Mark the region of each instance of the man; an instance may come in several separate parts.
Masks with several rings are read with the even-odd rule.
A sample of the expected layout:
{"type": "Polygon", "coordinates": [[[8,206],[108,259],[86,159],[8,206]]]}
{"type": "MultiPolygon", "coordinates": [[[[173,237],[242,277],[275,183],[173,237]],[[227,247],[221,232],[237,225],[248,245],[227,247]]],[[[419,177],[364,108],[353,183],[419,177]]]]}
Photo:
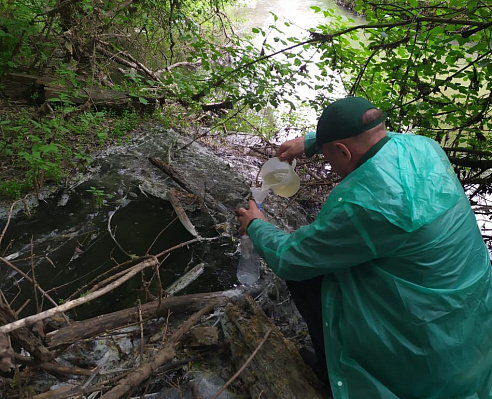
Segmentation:
{"type": "Polygon", "coordinates": [[[333,398],[492,398],[492,280],[489,254],[466,196],[444,152],[433,140],[420,136],[385,132],[382,111],[363,98],[349,97],[333,102],[324,110],[318,122],[316,133],[288,141],[279,147],[277,157],[289,161],[305,152],[308,157],[319,151],[343,179],[332,191],[315,221],[291,234],[285,233],[267,222],[252,200],[248,209],[238,209],[241,234],[247,232],[258,252],[278,276],[294,284],[297,295],[305,291],[300,301],[293,299],[307,322],[318,357],[325,353],[333,398]],[[311,306],[313,295],[317,298],[311,306]]]}

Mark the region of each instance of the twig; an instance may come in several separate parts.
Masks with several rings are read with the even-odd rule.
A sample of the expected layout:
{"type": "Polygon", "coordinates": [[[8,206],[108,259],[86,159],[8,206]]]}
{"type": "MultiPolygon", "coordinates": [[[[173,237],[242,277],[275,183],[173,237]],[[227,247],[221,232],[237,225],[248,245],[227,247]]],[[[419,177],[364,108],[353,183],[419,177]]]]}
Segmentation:
{"type": "Polygon", "coordinates": [[[13,210],[15,206],[17,203],[25,200],[25,197],[24,199],[13,202],[9,210],[6,223],[2,232],[0,235],[0,245],[2,241],[5,235],[11,219],[13,212],[13,210]]]}
{"type": "Polygon", "coordinates": [[[108,232],[110,235],[112,239],[121,251],[131,259],[133,259],[132,255],[127,252],[120,244],[116,239],[111,229],[111,221],[113,216],[119,208],[119,205],[110,215],[108,219],[108,224],[107,226],[108,232]]]}
{"type": "Polygon", "coordinates": [[[193,399],[203,399],[203,397],[200,392],[198,387],[198,383],[194,383],[192,387],[192,393],[193,399]]]}
{"type": "Polygon", "coordinates": [[[155,255],[154,256],[158,258],[172,251],[172,250],[180,248],[196,242],[208,241],[212,241],[217,239],[221,237],[217,236],[215,237],[200,237],[193,239],[187,241],[172,247],[159,253],[155,255]]]}
{"type": "Polygon", "coordinates": [[[34,251],[33,236],[31,236],[30,248],[31,256],[31,267],[32,281],[37,312],[41,311],[39,304],[38,294],[37,287],[38,285],[36,281],[35,271],[34,260],[34,251]]]}
{"type": "Polygon", "coordinates": [[[139,319],[140,337],[140,364],[144,363],[143,362],[144,350],[144,342],[143,322],[142,313],[141,302],[139,298],[138,303],[138,315],[139,319]]]}
{"type": "Polygon", "coordinates": [[[166,343],[156,354],[153,359],[149,360],[132,371],[127,378],[122,380],[112,389],[104,394],[100,399],[115,399],[120,398],[126,395],[134,389],[141,383],[147,379],[162,365],[166,362],[174,358],[175,354],[175,345],[188,330],[200,320],[202,316],[211,311],[215,307],[216,303],[211,303],[192,315],[189,319],[184,322],[178,330],[176,330],[166,343]]]}
{"type": "Polygon", "coordinates": [[[36,361],[29,356],[25,356],[15,353],[14,354],[14,359],[16,363],[20,364],[27,365],[33,368],[39,368],[46,371],[64,374],[90,376],[92,375],[94,371],[77,367],[70,367],[62,365],[55,363],[45,363],[37,364],[36,361]]]}
{"type": "MultiPolygon", "coordinates": [[[[30,282],[34,284],[33,280],[26,274],[25,273],[10,262],[4,258],[0,257],[0,261],[4,263],[11,268],[21,275],[24,278],[30,282]]],[[[58,304],[50,297],[48,293],[43,290],[39,285],[35,285],[36,289],[40,291],[42,295],[48,299],[53,305],[57,306],[58,304]]],[[[64,315],[63,316],[68,323],[68,318],[64,315]]]]}
{"type": "MultiPolygon", "coordinates": [[[[175,250],[194,243],[201,241],[210,241],[215,240],[220,237],[212,237],[208,238],[198,237],[200,238],[195,238],[176,245],[161,252],[156,255],[148,255],[145,257],[155,258],[159,258],[166,255],[175,250]]],[[[110,276],[93,287],[89,290],[92,291],[100,286],[110,282],[123,275],[128,271],[124,270],[117,273],[111,276],[110,276]]],[[[156,266],[159,266],[158,262],[156,266]]]]}
{"type": "Polygon", "coordinates": [[[155,266],[158,262],[157,258],[154,257],[136,265],[131,269],[122,277],[100,290],[68,302],[45,311],[13,322],[0,327],[0,333],[7,333],[15,330],[19,328],[31,325],[36,322],[66,311],[91,301],[111,291],[125,282],[141,271],[148,267],[155,266]]]}
{"type": "Polygon", "coordinates": [[[257,347],[252,353],[242,367],[223,385],[215,394],[211,399],[215,399],[240,375],[253,359],[266,341],[272,330],[273,329],[269,328],[262,340],[257,347]]]}

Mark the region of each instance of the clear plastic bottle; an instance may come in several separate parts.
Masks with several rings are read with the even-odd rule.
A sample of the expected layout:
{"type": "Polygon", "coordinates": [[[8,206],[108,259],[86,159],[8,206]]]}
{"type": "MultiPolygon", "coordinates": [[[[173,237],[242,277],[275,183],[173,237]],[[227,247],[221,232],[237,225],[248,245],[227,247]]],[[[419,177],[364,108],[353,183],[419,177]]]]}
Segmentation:
{"type": "Polygon", "coordinates": [[[241,238],[240,247],[241,252],[240,259],[237,269],[237,277],[240,283],[246,285],[252,285],[256,283],[259,279],[260,275],[260,257],[254,248],[252,243],[248,235],[244,234],[241,238]]]}

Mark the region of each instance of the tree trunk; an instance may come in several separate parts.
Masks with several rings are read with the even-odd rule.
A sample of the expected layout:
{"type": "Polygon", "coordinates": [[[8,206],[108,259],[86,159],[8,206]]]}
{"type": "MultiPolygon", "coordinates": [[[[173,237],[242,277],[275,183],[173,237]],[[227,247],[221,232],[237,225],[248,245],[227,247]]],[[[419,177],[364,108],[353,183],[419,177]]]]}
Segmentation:
{"type": "MultiPolygon", "coordinates": [[[[10,333],[13,340],[17,342],[24,348],[37,360],[41,362],[46,362],[51,361],[54,357],[54,353],[50,352],[43,344],[39,335],[34,333],[32,330],[26,327],[22,327],[10,333]]],[[[5,325],[17,320],[17,317],[10,307],[4,303],[0,303],[0,325],[5,325]]]]}
{"type": "Polygon", "coordinates": [[[245,295],[239,302],[227,304],[223,321],[224,334],[230,344],[233,362],[238,370],[263,339],[268,330],[272,330],[266,341],[252,360],[239,377],[248,388],[252,398],[287,399],[316,399],[329,398],[329,388],[323,385],[312,371],[303,361],[294,345],[286,339],[271,320],[265,314],[252,298],[245,295]]]}
{"type": "Polygon", "coordinates": [[[59,84],[54,78],[37,76],[18,73],[9,73],[4,78],[4,88],[2,93],[4,97],[22,101],[29,104],[42,104],[48,100],[52,103],[64,101],[69,101],[77,105],[82,105],[86,104],[91,107],[112,109],[119,111],[131,109],[136,109],[143,112],[152,113],[155,109],[157,103],[160,99],[144,96],[137,97],[131,96],[126,93],[114,90],[94,87],[89,87],[77,89],[59,84]]]}

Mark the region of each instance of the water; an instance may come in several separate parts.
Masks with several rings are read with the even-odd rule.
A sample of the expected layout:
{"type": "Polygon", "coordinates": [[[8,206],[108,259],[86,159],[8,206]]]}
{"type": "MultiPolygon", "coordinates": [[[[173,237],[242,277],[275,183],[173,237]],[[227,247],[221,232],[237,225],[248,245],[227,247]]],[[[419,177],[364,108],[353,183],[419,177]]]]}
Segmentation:
{"type": "Polygon", "coordinates": [[[287,177],[288,173],[284,172],[274,172],[276,171],[268,173],[264,177],[263,175],[263,180],[264,184],[269,185],[274,185],[280,183],[287,177]]]}
{"type": "MultiPolygon", "coordinates": [[[[57,303],[62,303],[81,286],[82,288],[73,299],[84,295],[93,285],[96,277],[105,273],[114,274],[136,263],[132,258],[160,252],[194,238],[180,223],[172,206],[166,197],[166,191],[173,187],[179,194],[183,208],[201,236],[217,239],[192,244],[171,252],[169,256],[160,259],[159,275],[153,270],[147,270],[108,294],[70,312],[72,318],[81,319],[135,305],[140,300],[144,302],[158,295],[161,287],[166,288],[199,263],[205,263],[203,274],[179,294],[228,290],[237,282],[235,275],[238,258],[236,241],[231,238],[235,231],[233,210],[243,204],[249,185],[228,164],[197,144],[173,153],[172,146],[178,148],[188,142],[174,132],[161,130],[151,130],[135,135],[133,143],[111,149],[97,158],[86,181],[68,189],[62,189],[41,201],[28,215],[20,213],[12,219],[0,246],[1,257],[9,256],[10,262],[31,277],[34,269],[36,281],[57,303]],[[199,193],[199,198],[187,192],[147,160],[148,155],[167,160],[170,154],[174,166],[199,193]],[[226,213],[210,210],[199,201],[203,196],[200,187],[205,187],[226,209],[226,213]],[[118,265],[128,262],[124,267],[118,265]]],[[[18,309],[28,301],[20,316],[36,313],[32,284],[5,264],[0,262],[0,287],[14,309],[18,309]]],[[[39,295],[38,298],[44,309],[53,305],[39,295]]],[[[0,232],[5,226],[1,220],[0,232]]]]}

